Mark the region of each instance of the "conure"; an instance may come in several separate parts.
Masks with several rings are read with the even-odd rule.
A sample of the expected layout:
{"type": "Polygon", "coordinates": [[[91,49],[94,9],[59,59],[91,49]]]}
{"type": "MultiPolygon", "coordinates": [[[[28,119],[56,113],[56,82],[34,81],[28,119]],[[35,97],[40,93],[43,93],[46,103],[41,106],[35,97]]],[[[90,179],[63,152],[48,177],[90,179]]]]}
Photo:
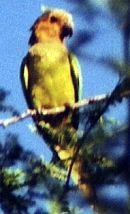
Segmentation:
{"type": "MultiPolygon", "coordinates": [[[[65,38],[72,36],[73,30],[74,25],[73,24],[72,15],[65,11],[60,9],[49,9],[44,12],[34,23],[31,28],[31,35],[29,41],[30,48],[27,54],[24,58],[22,62],[21,69],[21,80],[23,89],[29,108],[38,110],[39,113],[43,108],[48,109],[54,107],[72,104],[79,100],[81,93],[81,80],[80,67],[77,59],[68,49],[65,42],[65,38]]],[[[54,127],[59,125],[54,118],[47,117],[46,121],[54,127]]],[[[35,121],[41,120],[41,117],[34,117],[35,121]]]]}

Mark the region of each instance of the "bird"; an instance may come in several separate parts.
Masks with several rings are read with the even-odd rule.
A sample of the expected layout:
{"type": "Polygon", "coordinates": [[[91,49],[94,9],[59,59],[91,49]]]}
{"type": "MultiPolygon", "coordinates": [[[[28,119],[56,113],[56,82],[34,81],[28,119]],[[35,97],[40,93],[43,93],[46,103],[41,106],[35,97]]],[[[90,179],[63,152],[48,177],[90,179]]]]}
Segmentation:
{"type": "MultiPolygon", "coordinates": [[[[45,10],[43,14],[39,17],[35,21],[30,29],[31,33],[29,40],[29,49],[26,55],[23,59],[21,64],[20,75],[22,87],[24,94],[25,98],[30,109],[35,109],[39,112],[39,116],[37,115],[33,117],[34,120],[38,127],[41,133],[41,128],[39,125],[44,120],[40,113],[42,109],[50,109],[50,108],[63,106],[72,105],[76,102],[78,102],[81,96],[82,86],[82,78],[80,66],[79,62],[76,56],[71,52],[69,50],[66,43],[67,38],[72,36],[74,28],[74,25],[72,15],[68,12],[64,10],[55,8],[51,8],[46,10],[45,10]]],[[[63,114],[60,118],[60,116],[48,116],[44,118],[45,123],[49,124],[51,127],[56,128],[60,126],[62,127],[66,124],[71,122],[72,119],[68,121],[63,114]]],[[[77,121],[76,116],[73,116],[73,120],[77,121]]]]}

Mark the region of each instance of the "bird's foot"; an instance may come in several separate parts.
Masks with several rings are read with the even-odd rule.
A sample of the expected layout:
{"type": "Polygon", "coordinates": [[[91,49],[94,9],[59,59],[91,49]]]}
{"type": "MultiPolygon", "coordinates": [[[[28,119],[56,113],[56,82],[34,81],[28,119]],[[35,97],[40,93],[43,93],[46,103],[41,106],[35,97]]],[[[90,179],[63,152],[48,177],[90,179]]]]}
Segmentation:
{"type": "Polygon", "coordinates": [[[70,103],[66,103],[64,104],[65,108],[65,111],[68,115],[71,111],[72,113],[73,108],[72,110],[72,105],[70,103]]]}

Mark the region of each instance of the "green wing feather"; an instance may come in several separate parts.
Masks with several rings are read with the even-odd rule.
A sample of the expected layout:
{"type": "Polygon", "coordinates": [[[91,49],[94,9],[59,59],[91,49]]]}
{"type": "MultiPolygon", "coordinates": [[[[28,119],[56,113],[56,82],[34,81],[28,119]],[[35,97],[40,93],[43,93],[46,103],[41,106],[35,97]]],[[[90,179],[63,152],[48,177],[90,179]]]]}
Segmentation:
{"type": "Polygon", "coordinates": [[[69,59],[71,68],[71,72],[72,80],[74,85],[75,95],[75,100],[76,102],[80,100],[82,95],[82,79],[81,70],[79,62],[77,58],[74,54],[70,53],[69,55],[69,59]]]}
{"type": "MultiPolygon", "coordinates": [[[[75,95],[75,102],[79,101],[81,99],[82,91],[82,78],[80,66],[79,62],[77,58],[74,54],[70,53],[69,56],[70,66],[71,70],[71,74],[74,87],[75,95]]],[[[79,111],[77,111],[73,113],[72,119],[74,128],[77,129],[79,124],[79,111]]]]}
{"type": "Polygon", "coordinates": [[[28,63],[28,58],[29,56],[28,55],[24,57],[22,62],[21,65],[20,72],[20,76],[22,87],[24,94],[24,95],[26,99],[27,105],[28,103],[29,108],[33,108],[33,106],[30,98],[29,91],[29,78],[28,63]]]}

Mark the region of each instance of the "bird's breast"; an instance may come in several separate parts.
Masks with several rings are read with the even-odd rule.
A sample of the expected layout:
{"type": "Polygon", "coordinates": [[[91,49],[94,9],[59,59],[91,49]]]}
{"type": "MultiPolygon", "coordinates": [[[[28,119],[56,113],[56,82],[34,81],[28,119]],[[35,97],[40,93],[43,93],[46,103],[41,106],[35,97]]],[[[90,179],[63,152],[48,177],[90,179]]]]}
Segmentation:
{"type": "Polygon", "coordinates": [[[34,105],[35,108],[49,108],[63,105],[69,103],[71,104],[75,102],[75,97],[74,88],[72,80],[69,61],[68,57],[68,53],[66,49],[63,45],[59,44],[53,44],[55,43],[51,44],[38,44],[33,46],[30,50],[29,74],[30,78],[29,79],[30,91],[34,105]]]}

